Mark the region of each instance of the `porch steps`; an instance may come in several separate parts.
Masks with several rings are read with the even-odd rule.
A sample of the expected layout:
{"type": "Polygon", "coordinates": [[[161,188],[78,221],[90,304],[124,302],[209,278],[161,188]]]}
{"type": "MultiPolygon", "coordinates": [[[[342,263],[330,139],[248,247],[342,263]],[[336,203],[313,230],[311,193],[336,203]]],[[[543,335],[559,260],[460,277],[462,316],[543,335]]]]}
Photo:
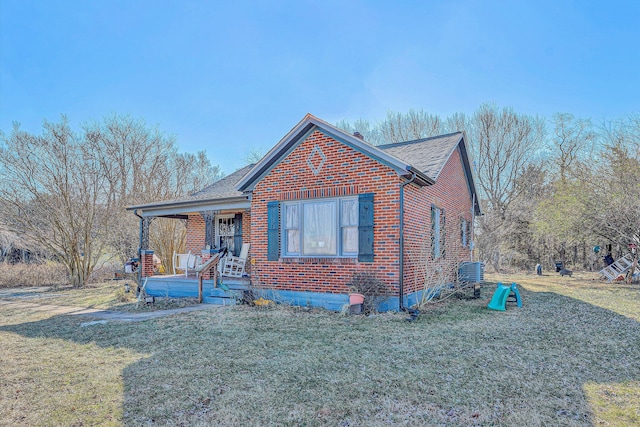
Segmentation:
{"type": "MultiPolygon", "coordinates": [[[[625,273],[632,267],[633,263],[633,258],[631,254],[627,254],[613,263],[601,270],[599,273],[610,282],[611,282],[620,275],[625,273]]],[[[638,269],[635,270],[638,272],[638,269]]]]}
{"type": "Polygon", "coordinates": [[[243,290],[239,289],[230,289],[226,291],[220,288],[213,288],[210,293],[205,293],[203,296],[203,302],[205,303],[219,305],[235,305],[239,303],[242,299],[243,294],[243,290]]]}

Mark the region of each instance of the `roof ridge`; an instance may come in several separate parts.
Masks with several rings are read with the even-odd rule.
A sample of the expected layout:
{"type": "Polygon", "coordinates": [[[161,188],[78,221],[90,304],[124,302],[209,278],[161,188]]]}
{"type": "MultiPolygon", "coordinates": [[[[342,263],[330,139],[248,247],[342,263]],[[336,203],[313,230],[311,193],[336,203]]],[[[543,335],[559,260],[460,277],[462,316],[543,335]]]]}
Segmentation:
{"type": "Polygon", "coordinates": [[[462,130],[450,133],[423,138],[414,140],[404,141],[392,143],[377,145],[376,147],[384,149],[385,148],[397,147],[398,146],[424,142],[430,140],[448,137],[452,136],[456,134],[463,134],[462,130]]]}

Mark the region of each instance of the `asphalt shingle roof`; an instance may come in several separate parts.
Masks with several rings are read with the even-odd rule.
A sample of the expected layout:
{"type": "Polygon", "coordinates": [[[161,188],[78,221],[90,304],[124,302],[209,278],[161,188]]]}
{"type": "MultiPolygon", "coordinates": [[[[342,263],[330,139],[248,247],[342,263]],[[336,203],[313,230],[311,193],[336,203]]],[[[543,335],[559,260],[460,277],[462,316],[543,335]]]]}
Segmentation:
{"type": "Polygon", "coordinates": [[[201,201],[202,200],[208,200],[225,199],[243,196],[243,193],[235,189],[235,184],[250,171],[254,164],[250,164],[241,168],[216,182],[190,195],[184,197],[158,202],[129,207],[128,209],[139,208],[159,207],[177,204],[201,201]]]}
{"type": "MultiPolygon", "coordinates": [[[[429,177],[435,180],[446,163],[453,150],[460,141],[463,133],[457,132],[449,134],[409,141],[380,145],[375,147],[414,167],[429,177]]],[[[138,207],[152,206],[154,207],[207,200],[225,199],[244,196],[242,192],[237,190],[235,185],[253,169],[254,163],[241,168],[220,180],[188,196],[176,199],[144,205],[138,207]]]]}
{"type": "Polygon", "coordinates": [[[376,147],[410,164],[431,178],[436,179],[455,147],[459,142],[462,135],[461,131],[449,134],[410,141],[381,145],[376,147]]]}
{"type": "MultiPolygon", "coordinates": [[[[416,140],[375,146],[379,149],[384,151],[413,166],[431,178],[436,179],[462,135],[461,131],[449,134],[416,140]]],[[[172,204],[183,201],[185,202],[201,200],[208,200],[229,198],[242,196],[242,192],[236,190],[235,186],[252,168],[255,164],[250,164],[234,172],[220,180],[189,196],[164,202],[157,203],[156,205],[167,204],[172,204]]]]}
{"type": "Polygon", "coordinates": [[[239,180],[249,172],[254,165],[254,163],[241,168],[218,181],[193,194],[186,199],[190,200],[211,199],[237,197],[242,196],[243,193],[235,189],[235,184],[237,184],[239,180]]]}

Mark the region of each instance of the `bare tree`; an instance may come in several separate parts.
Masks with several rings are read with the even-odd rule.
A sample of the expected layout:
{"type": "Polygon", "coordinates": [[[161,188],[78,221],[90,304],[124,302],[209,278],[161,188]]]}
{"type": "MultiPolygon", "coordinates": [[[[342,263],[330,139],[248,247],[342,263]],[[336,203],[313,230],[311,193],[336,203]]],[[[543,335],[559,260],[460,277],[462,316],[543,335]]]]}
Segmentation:
{"type": "MultiPolygon", "coordinates": [[[[178,153],[174,136],[167,136],[156,127],[148,127],[144,120],[125,115],[114,115],[104,118],[101,122],[95,121],[83,126],[94,160],[99,163],[108,183],[108,192],[118,211],[114,213],[118,218],[118,228],[113,230],[108,236],[111,253],[121,264],[126,258],[135,254],[138,243],[138,220],[130,213],[125,211],[126,206],[183,197],[201,189],[221,178],[222,174],[218,166],[212,166],[205,152],[189,153],[178,153]]],[[[151,236],[158,248],[174,247],[174,234],[152,231],[151,236]]],[[[159,253],[166,264],[172,254],[159,249],[159,253]]],[[[178,246],[184,246],[184,234],[178,231],[177,235],[183,237],[178,246]]],[[[180,229],[180,224],[175,224],[171,229],[180,229]]],[[[157,228],[169,231],[166,226],[157,228]]]]}
{"type": "Polygon", "coordinates": [[[247,165],[256,163],[261,160],[264,156],[267,150],[262,147],[252,147],[243,158],[244,161],[247,165]]]}
{"type": "Polygon", "coordinates": [[[550,140],[552,152],[551,158],[556,167],[561,183],[566,183],[568,174],[575,163],[579,158],[588,158],[593,151],[596,134],[593,132],[590,120],[580,119],[576,119],[572,114],[566,113],[558,113],[553,116],[554,126],[553,136],[550,140]]]}
{"type": "Polygon", "coordinates": [[[363,136],[364,140],[372,145],[378,145],[386,143],[381,134],[380,127],[376,124],[372,125],[369,121],[361,118],[356,120],[352,123],[345,120],[340,121],[335,125],[339,128],[349,133],[355,134],[356,132],[363,136]]]}
{"type": "Polygon", "coordinates": [[[484,104],[474,114],[470,121],[470,126],[467,133],[471,140],[474,151],[478,177],[485,214],[477,223],[481,226],[478,235],[478,252],[485,262],[490,262],[496,269],[500,268],[501,248],[509,238],[507,224],[511,205],[524,190],[523,186],[517,185],[519,177],[535,157],[536,152],[540,149],[545,133],[544,122],[541,118],[516,113],[510,108],[500,109],[494,105],[484,104]]]}
{"type": "Polygon", "coordinates": [[[459,112],[453,114],[445,119],[443,127],[443,131],[447,133],[462,132],[468,132],[471,126],[469,118],[463,113],[459,112]]]}
{"type": "MultiPolygon", "coordinates": [[[[16,123],[10,135],[0,134],[0,222],[7,228],[35,243],[65,265],[72,284],[77,287],[85,285],[97,263],[114,258],[120,260],[134,254],[138,244],[138,224],[135,217],[124,210],[128,205],[181,197],[199,189],[220,178],[221,174],[217,166],[212,166],[205,153],[178,153],[174,138],[165,136],[155,128],[148,128],[144,122],[127,116],[112,115],[101,122],[88,123],[79,134],[73,133],[65,116],[60,123],[44,122],[44,131],[40,137],[20,130],[16,123]]],[[[156,235],[156,239],[166,239],[170,242],[159,247],[173,247],[174,235],[156,235]]]]}
{"type": "Polygon", "coordinates": [[[421,109],[417,110],[410,109],[408,113],[403,114],[389,111],[385,120],[378,125],[383,140],[387,143],[401,142],[420,139],[429,137],[439,135],[444,133],[444,124],[442,120],[439,116],[430,114],[421,109]]]}
{"type": "Polygon", "coordinates": [[[368,121],[360,118],[352,123],[344,120],[337,123],[338,127],[350,133],[357,132],[362,135],[364,140],[373,145],[401,142],[425,138],[438,135],[444,133],[446,128],[445,123],[439,116],[428,113],[421,109],[417,110],[410,109],[408,113],[403,113],[388,111],[385,119],[373,125],[368,121]]]}
{"type": "MultiPolygon", "coordinates": [[[[604,124],[602,129],[605,140],[605,148],[602,154],[602,159],[594,165],[590,163],[584,165],[575,172],[580,174],[579,179],[583,182],[589,183],[591,190],[583,193],[585,201],[583,220],[585,225],[591,232],[623,247],[633,244],[640,248],[640,114],[634,114],[625,119],[604,124]]],[[[634,256],[634,267],[630,270],[632,274],[638,263],[638,254],[640,250],[636,249],[634,256]]],[[[631,281],[631,274],[627,280],[631,281]]]]}
{"type": "Polygon", "coordinates": [[[499,270],[504,259],[520,267],[531,267],[532,263],[563,259],[568,251],[573,250],[573,261],[578,261],[578,247],[582,248],[582,263],[590,266],[594,261],[585,254],[587,245],[598,243],[597,239],[605,239],[624,247],[638,238],[640,202],[637,168],[640,149],[640,114],[633,114],[622,120],[606,122],[597,130],[589,120],[577,118],[567,113],[559,113],[553,116],[553,130],[548,139],[543,118],[518,113],[510,108],[499,108],[492,104],[484,104],[470,116],[458,112],[442,120],[421,110],[404,113],[388,112],[386,119],[374,125],[362,119],[355,126],[343,121],[338,126],[349,131],[357,130],[377,144],[411,140],[448,132],[465,131],[472,152],[484,215],[476,220],[476,255],[499,270]]]}
{"type": "Polygon", "coordinates": [[[66,266],[72,285],[78,287],[84,286],[105,249],[107,231],[113,226],[112,215],[113,203],[107,192],[107,180],[101,172],[100,164],[95,161],[83,139],[72,132],[65,116],[60,123],[45,122],[43,135],[36,136],[23,132],[16,123],[12,132],[7,138],[3,133],[0,149],[0,211],[7,226],[16,231],[27,235],[29,239],[51,254],[66,266]]]}
{"type": "Polygon", "coordinates": [[[626,250],[629,244],[638,244],[640,240],[640,130],[638,114],[625,119],[604,123],[599,129],[599,135],[593,135],[586,122],[578,123],[570,116],[556,117],[557,128],[552,143],[563,147],[555,150],[557,156],[551,158],[556,167],[556,180],[550,183],[552,191],[535,206],[536,217],[535,226],[537,235],[546,240],[562,260],[568,247],[573,246],[575,259],[578,245],[583,247],[583,263],[592,266],[595,258],[587,259],[586,246],[608,242],[626,250]],[[584,151],[591,153],[590,141],[599,138],[603,143],[595,155],[585,155],[584,151]]]}
{"type": "Polygon", "coordinates": [[[544,121],[540,118],[516,113],[510,108],[500,109],[494,105],[484,104],[477,110],[472,119],[471,128],[469,133],[475,148],[475,157],[479,179],[479,183],[490,209],[498,211],[500,215],[504,214],[520,191],[516,183],[518,177],[533,159],[536,151],[540,149],[545,135],[544,121]]]}

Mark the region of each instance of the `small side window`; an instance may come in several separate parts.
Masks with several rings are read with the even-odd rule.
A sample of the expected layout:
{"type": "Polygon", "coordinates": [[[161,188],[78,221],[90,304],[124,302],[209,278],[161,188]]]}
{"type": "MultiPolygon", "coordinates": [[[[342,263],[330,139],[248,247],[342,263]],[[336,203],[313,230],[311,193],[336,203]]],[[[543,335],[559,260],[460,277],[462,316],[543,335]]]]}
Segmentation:
{"type": "Polygon", "coordinates": [[[433,260],[445,256],[445,214],[444,209],[438,207],[432,204],[431,211],[431,232],[432,254],[433,260]]]}

